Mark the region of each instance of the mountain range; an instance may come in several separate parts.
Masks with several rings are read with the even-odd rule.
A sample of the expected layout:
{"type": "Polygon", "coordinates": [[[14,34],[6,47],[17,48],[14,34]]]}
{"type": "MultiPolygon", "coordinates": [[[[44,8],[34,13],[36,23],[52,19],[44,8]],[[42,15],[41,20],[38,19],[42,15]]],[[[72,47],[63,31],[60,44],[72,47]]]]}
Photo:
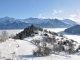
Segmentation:
{"type": "Polygon", "coordinates": [[[18,19],[7,17],[3,17],[5,18],[0,18],[0,29],[22,29],[27,27],[33,24],[37,26],[39,26],[45,28],[64,28],[73,26],[77,24],[77,23],[71,20],[67,19],[62,20],[56,19],[46,19],[32,18],[32,17],[25,19],[18,19]]]}
{"type": "Polygon", "coordinates": [[[77,25],[77,23],[69,19],[66,19],[62,20],[62,21],[67,24],[71,25],[75,26],[73,25],[77,25]]]}

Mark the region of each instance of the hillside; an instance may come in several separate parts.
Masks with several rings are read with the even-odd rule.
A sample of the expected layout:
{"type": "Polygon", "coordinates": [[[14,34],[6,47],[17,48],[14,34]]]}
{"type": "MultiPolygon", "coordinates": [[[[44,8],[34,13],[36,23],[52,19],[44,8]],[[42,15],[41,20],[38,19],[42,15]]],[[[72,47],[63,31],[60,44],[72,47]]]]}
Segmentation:
{"type": "Polygon", "coordinates": [[[65,52],[65,48],[70,49],[70,50],[67,50],[67,53],[72,54],[76,53],[78,51],[79,45],[78,45],[79,43],[75,41],[73,39],[69,39],[63,35],[61,34],[55,33],[55,32],[48,31],[43,29],[39,27],[37,27],[33,25],[29,26],[28,28],[25,29],[14,37],[15,39],[20,39],[23,40],[24,38],[26,38],[26,37],[33,37],[33,40],[32,41],[34,44],[42,47],[48,47],[51,48],[51,50],[53,50],[54,52],[62,52],[63,51],[65,52]],[[50,47],[49,44],[55,48],[50,47]],[[36,36],[37,38],[35,39],[36,36]],[[45,45],[44,44],[45,44],[45,45]],[[43,45],[44,45],[44,46],[43,45]],[[60,48],[59,48],[60,47],[60,48]]]}
{"type": "Polygon", "coordinates": [[[0,43],[0,60],[12,60],[10,59],[19,60],[42,60],[40,59],[47,60],[78,60],[80,57],[80,53],[79,46],[80,44],[77,42],[71,39],[69,39],[63,35],[55,33],[55,32],[48,31],[42,28],[34,26],[35,25],[32,25],[26,28],[22,31],[15,35],[17,36],[14,37],[15,39],[10,38],[4,42],[0,43]],[[39,54],[37,51],[38,49],[42,49],[41,50],[41,51],[39,50],[39,54]],[[33,53],[37,53],[37,55],[35,54],[33,53]],[[50,51],[50,53],[48,52],[50,51]],[[48,54],[49,53],[49,56],[48,54]]]}
{"type": "Polygon", "coordinates": [[[76,25],[74,26],[66,29],[63,31],[71,34],[79,34],[80,36],[80,25],[76,25]]]}

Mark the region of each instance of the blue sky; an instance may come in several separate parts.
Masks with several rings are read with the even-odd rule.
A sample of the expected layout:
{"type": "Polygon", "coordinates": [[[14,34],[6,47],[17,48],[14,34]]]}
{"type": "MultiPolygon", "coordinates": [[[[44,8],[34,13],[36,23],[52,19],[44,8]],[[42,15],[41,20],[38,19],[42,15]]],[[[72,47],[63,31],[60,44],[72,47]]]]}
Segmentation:
{"type": "MultiPolygon", "coordinates": [[[[7,16],[11,17],[18,18],[22,19],[31,17],[46,18],[69,18],[75,20],[73,19],[77,18],[77,15],[78,17],[80,14],[79,15],[80,10],[79,12],[80,8],[80,0],[0,0],[0,17],[4,17],[7,16]]],[[[79,19],[79,17],[78,18],[79,19]]]]}

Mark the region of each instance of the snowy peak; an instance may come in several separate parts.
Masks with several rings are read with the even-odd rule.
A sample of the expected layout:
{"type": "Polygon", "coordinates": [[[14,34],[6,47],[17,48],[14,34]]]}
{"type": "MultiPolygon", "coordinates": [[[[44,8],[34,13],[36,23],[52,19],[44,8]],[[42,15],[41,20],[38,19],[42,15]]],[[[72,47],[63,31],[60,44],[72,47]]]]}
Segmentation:
{"type": "Polygon", "coordinates": [[[32,24],[39,24],[43,22],[43,20],[37,18],[33,18],[29,17],[31,18],[24,19],[24,21],[32,24]]]}
{"type": "Polygon", "coordinates": [[[57,19],[47,19],[47,20],[43,22],[41,26],[43,27],[50,28],[60,28],[58,27],[62,28],[65,27],[69,27],[70,25],[63,22],[57,19]]]}
{"type": "Polygon", "coordinates": [[[7,17],[3,17],[5,18],[0,18],[0,23],[6,24],[10,24],[16,22],[17,23],[21,22],[20,19],[18,19],[7,17]]]}
{"type": "Polygon", "coordinates": [[[0,29],[21,29],[26,27],[30,25],[30,24],[20,20],[21,19],[17,19],[6,17],[2,18],[0,18],[0,29]]]}

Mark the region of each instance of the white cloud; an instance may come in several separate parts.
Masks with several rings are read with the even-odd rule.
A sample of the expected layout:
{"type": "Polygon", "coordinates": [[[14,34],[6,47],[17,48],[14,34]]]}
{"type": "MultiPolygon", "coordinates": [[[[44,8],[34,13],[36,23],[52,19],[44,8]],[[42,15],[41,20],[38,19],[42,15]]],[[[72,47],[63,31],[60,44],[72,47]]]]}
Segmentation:
{"type": "MultiPolygon", "coordinates": [[[[53,17],[48,16],[50,17],[45,17],[44,14],[46,13],[40,14],[38,16],[38,18],[44,19],[48,18],[52,19],[56,18],[60,20],[66,19],[70,19],[74,21],[79,23],[80,25],[80,10],[77,10],[78,12],[74,14],[70,14],[69,16],[65,17],[59,17],[57,16],[53,17]]],[[[53,15],[61,13],[63,13],[63,10],[53,10],[53,15]]],[[[50,15],[52,16],[52,14],[50,15]]]]}
{"type": "Polygon", "coordinates": [[[54,14],[58,13],[57,10],[53,10],[53,13],[56,13],[54,14]]]}
{"type": "Polygon", "coordinates": [[[63,12],[63,10],[53,10],[53,15],[58,14],[63,12]]]}
{"type": "Polygon", "coordinates": [[[42,15],[44,14],[39,14],[38,18],[44,19],[47,18],[42,15]]]}
{"type": "Polygon", "coordinates": [[[71,14],[69,17],[69,19],[70,19],[80,24],[80,12],[79,12],[75,14],[71,14]]]}
{"type": "Polygon", "coordinates": [[[58,10],[59,13],[62,13],[64,11],[62,10],[58,10]]]}

